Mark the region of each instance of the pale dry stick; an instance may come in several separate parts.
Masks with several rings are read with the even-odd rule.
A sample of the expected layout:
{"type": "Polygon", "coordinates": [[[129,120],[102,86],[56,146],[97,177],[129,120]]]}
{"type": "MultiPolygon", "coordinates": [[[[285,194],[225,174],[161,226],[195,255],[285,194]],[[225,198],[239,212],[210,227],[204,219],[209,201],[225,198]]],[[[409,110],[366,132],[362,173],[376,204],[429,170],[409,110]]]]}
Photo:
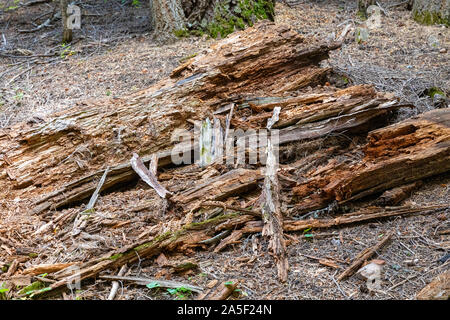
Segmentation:
{"type": "Polygon", "coordinates": [[[337,281],[336,282],[335,276],[337,274],[338,270],[337,269],[335,273],[334,274],[334,275],[330,275],[330,277],[333,281],[342,295],[347,299],[349,299],[348,295],[344,292],[337,281]]]}
{"type": "Polygon", "coordinates": [[[75,219],[75,220],[72,232],[72,236],[76,236],[86,227],[87,223],[87,219],[84,219],[83,216],[85,214],[91,212],[98,198],[99,193],[104,184],[106,180],[107,175],[109,171],[109,166],[108,166],[98,184],[96,189],[91,197],[89,202],[85,210],[78,215],[75,219]]]}
{"type": "Polygon", "coordinates": [[[233,115],[235,105],[234,102],[231,106],[230,111],[226,118],[226,124],[224,140],[226,144],[226,142],[228,138],[230,126],[233,115]]]}
{"type": "Polygon", "coordinates": [[[35,67],[33,66],[30,67],[26,69],[22,72],[21,72],[9,80],[4,86],[5,89],[19,77],[26,73],[30,71],[35,67]]]}
{"type": "MultiPolygon", "coordinates": [[[[113,281],[112,283],[112,287],[109,295],[107,299],[108,300],[114,300],[115,297],[117,293],[119,286],[119,281],[113,281]]],[[[127,270],[127,264],[123,265],[118,273],[118,276],[123,276],[127,270]]]]}

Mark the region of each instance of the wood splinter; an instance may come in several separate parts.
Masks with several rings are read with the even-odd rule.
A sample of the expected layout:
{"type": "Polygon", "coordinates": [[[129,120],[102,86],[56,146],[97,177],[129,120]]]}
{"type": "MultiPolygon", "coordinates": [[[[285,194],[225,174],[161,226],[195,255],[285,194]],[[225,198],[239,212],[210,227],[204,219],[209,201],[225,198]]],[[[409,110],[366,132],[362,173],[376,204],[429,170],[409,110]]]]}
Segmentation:
{"type": "Polygon", "coordinates": [[[267,157],[266,172],[262,195],[264,202],[262,208],[262,213],[264,224],[262,232],[263,236],[267,236],[270,238],[269,247],[274,254],[277,266],[277,271],[280,281],[285,282],[288,276],[288,261],[286,253],[286,246],[283,233],[283,219],[280,207],[279,195],[280,193],[277,174],[278,163],[275,154],[272,143],[268,140],[267,153],[268,153],[267,157]]]}
{"type": "Polygon", "coordinates": [[[130,162],[133,169],[141,178],[145,182],[156,191],[161,198],[165,198],[169,195],[173,194],[166,189],[158,182],[156,177],[153,171],[155,171],[155,164],[150,163],[150,168],[152,171],[146,168],[141,158],[135,153],[133,153],[133,156],[130,162]]]}

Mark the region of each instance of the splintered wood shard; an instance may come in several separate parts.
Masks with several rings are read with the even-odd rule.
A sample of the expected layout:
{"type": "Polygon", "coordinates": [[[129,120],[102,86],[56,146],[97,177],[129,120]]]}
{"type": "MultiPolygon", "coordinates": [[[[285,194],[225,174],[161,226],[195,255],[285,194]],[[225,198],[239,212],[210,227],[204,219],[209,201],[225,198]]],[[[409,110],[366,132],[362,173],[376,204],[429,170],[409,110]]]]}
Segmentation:
{"type": "Polygon", "coordinates": [[[91,197],[91,198],[86,208],[86,210],[89,210],[93,208],[98,198],[98,196],[106,180],[107,176],[109,172],[109,167],[107,167],[103,175],[98,184],[96,189],[91,197]]]}
{"type": "Polygon", "coordinates": [[[280,110],[281,112],[281,107],[275,107],[273,111],[273,113],[272,117],[268,120],[266,128],[269,130],[270,130],[275,123],[279,120],[280,110]]]}
{"type": "Polygon", "coordinates": [[[267,236],[270,238],[269,247],[274,254],[277,266],[277,270],[278,276],[283,283],[287,280],[288,272],[288,260],[286,254],[286,247],[283,232],[283,219],[280,207],[280,191],[278,182],[277,171],[278,167],[277,158],[274,153],[274,147],[269,139],[267,149],[267,156],[265,178],[263,188],[263,196],[264,202],[262,208],[262,216],[264,221],[263,236],[267,236]]]}
{"type": "Polygon", "coordinates": [[[133,153],[133,156],[130,162],[133,169],[141,178],[144,182],[145,182],[156,191],[161,198],[166,198],[167,195],[171,195],[171,193],[162,186],[157,180],[156,176],[146,168],[141,158],[135,153],[133,153]]]}

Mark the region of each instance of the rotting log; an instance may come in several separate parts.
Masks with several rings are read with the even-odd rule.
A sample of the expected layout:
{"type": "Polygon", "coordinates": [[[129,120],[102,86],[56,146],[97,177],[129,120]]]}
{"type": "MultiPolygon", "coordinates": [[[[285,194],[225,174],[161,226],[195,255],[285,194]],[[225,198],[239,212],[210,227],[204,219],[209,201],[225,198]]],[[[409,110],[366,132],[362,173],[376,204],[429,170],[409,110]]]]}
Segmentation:
{"type": "Polygon", "coordinates": [[[405,185],[391,189],[386,191],[376,200],[374,204],[380,206],[387,206],[387,205],[391,206],[398,205],[402,201],[408,197],[412,192],[423,184],[421,180],[405,185]]]}
{"type": "Polygon", "coordinates": [[[308,176],[306,181],[293,188],[293,192],[297,206],[293,212],[304,212],[323,208],[334,201],[344,203],[355,200],[396,187],[446,172],[450,170],[450,109],[439,109],[430,111],[410,119],[379,129],[370,132],[367,137],[368,142],[363,148],[349,153],[348,157],[355,159],[354,161],[330,159],[327,164],[314,170],[308,176]]]}
{"type": "Polygon", "coordinates": [[[221,200],[237,194],[244,193],[256,188],[258,180],[264,178],[258,170],[252,170],[239,168],[228,172],[223,175],[213,178],[206,182],[184,191],[178,194],[172,198],[172,201],[183,204],[183,208],[185,211],[199,207],[203,201],[212,200],[212,201],[221,200]]]}
{"type": "MultiPolygon", "coordinates": [[[[281,108],[279,119],[273,128],[280,128],[280,143],[287,144],[301,140],[321,138],[340,133],[364,132],[383,125],[390,111],[401,106],[392,96],[376,92],[369,86],[357,86],[339,90],[335,88],[318,86],[323,84],[330,69],[320,67],[320,62],[328,57],[329,51],[339,47],[340,43],[322,43],[315,39],[307,39],[288,27],[263,21],[253,27],[234,34],[216,43],[209,49],[188,60],[173,71],[170,77],[147,89],[119,98],[82,102],[70,109],[54,114],[43,120],[37,118],[0,130],[0,182],[3,186],[0,195],[3,199],[26,198],[34,201],[33,212],[37,213],[73,205],[87,199],[92,195],[105,168],[110,167],[107,179],[100,191],[121,187],[138,179],[128,160],[134,152],[140,155],[146,165],[156,157],[160,168],[171,164],[171,152],[177,141],[171,141],[172,134],[178,129],[193,130],[192,122],[221,116],[217,112],[230,105],[236,106],[232,121],[235,127],[241,124],[243,129],[266,122],[264,111],[271,110],[278,104],[281,108]],[[246,120],[245,110],[261,110],[262,118],[246,120]],[[306,87],[313,87],[313,91],[304,92],[306,87]]],[[[190,153],[195,146],[190,146],[185,151],[190,153]]]]}
{"type": "Polygon", "coordinates": [[[184,250],[189,247],[196,246],[205,246],[200,242],[210,238],[215,226],[227,220],[232,219],[238,215],[230,214],[228,215],[222,215],[212,219],[198,223],[192,223],[173,232],[168,232],[159,235],[151,240],[138,243],[107,254],[95,260],[89,261],[77,266],[77,269],[73,270],[69,267],[66,273],[64,270],[52,276],[58,281],[50,285],[51,292],[62,288],[68,284],[94,277],[104,270],[117,268],[125,264],[129,264],[143,258],[147,258],[155,256],[164,251],[184,250]]]}
{"type": "Polygon", "coordinates": [[[428,284],[416,295],[416,299],[421,300],[448,300],[450,297],[450,271],[447,271],[441,274],[436,277],[428,284]]]}
{"type": "Polygon", "coordinates": [[[90,197],[104,168],[110,166],[110,174],[102,190],[125,184],[137,178],[128,162],[134,151],[148,162],[151,154],[158,154],[159,166],[170,164],[170,154],[175,142],[171,141],[172,134],[178,129],[192,130],[191,120],[201,121],[208,116],[212,117],[215,110],[231,102],[251,101],[255,97],[283,96],[306,86],[313,86],[322,83],[323,79],[318,79],[316,74],[309,79],[312,70],[326,75],[330,70],[319,66],[320,62],[328,57],[328,52],[339,47],[339,43],[325,44],[313,39],[307,39],[285,26],[262,22],[244,31],[236,33],[213,45],[210,49],[195,56],[173,71],[170,77],[149,88],[124,97],[82,102],[67,110],[51,115],[43,120],[37,118],[0,130],[0,182],[3,186],[1,197],[14,199],[16,194],[26,195],[36,201],[37,212],[52,208],[58,208],[90,197]],[[294,83],[301,78],[302,82],[282,92],[278,92],[283,84],[294,83]]]}
{"type": "MultiPolygon", "coordinates": [[[[380,208],[375,208],[362,210],[334,218],[326,219],[291,220],[285,220],[283,224],[283,230],[286,232],[290,232],[303,231],[307,229],[323,229],[360,223],[397,216],[406,216],[412,214],[426,214],[433,213],[448,209],[448,205],[439,205],[435,206],[421,207],[416,208],[408,207],[393,207],[388,209],[380,208]]],[[[263,224],[262,221],[256,221],[252,220],[247,222],[241,229],[244,233],[252,233],[261,232],[263,228],[263,224]]]]}

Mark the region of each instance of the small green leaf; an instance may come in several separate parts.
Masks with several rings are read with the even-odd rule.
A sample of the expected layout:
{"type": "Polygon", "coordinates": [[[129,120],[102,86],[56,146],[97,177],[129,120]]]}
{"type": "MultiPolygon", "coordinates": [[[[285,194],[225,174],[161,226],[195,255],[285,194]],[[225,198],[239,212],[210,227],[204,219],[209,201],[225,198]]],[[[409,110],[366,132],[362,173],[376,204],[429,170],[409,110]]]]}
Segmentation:
{"type": "Polygon", "coordinates": [[[168,291],[168,292],[173,295],[177,293],[177,289],[172,289],[170,288],[166,290],[168,291]]]}
{"type": "Polygon", "coordinates": [[[304,237],[307,238],[313,238],[314,235],[312,234],[304,234],[304,237]]]}
{"type": "Polygon", "coordinates": [[[151,289],[160,287],[160,284],[156,281],[154,281],[149,283],[145,286],[150,289],[151,289]]]}
{"type": "Polygon", "coordinates": [[[0,293],[4,293],[9,291],[9,289],[7,288],[2,288],[1,290],[0,288],[0,293]]]}

